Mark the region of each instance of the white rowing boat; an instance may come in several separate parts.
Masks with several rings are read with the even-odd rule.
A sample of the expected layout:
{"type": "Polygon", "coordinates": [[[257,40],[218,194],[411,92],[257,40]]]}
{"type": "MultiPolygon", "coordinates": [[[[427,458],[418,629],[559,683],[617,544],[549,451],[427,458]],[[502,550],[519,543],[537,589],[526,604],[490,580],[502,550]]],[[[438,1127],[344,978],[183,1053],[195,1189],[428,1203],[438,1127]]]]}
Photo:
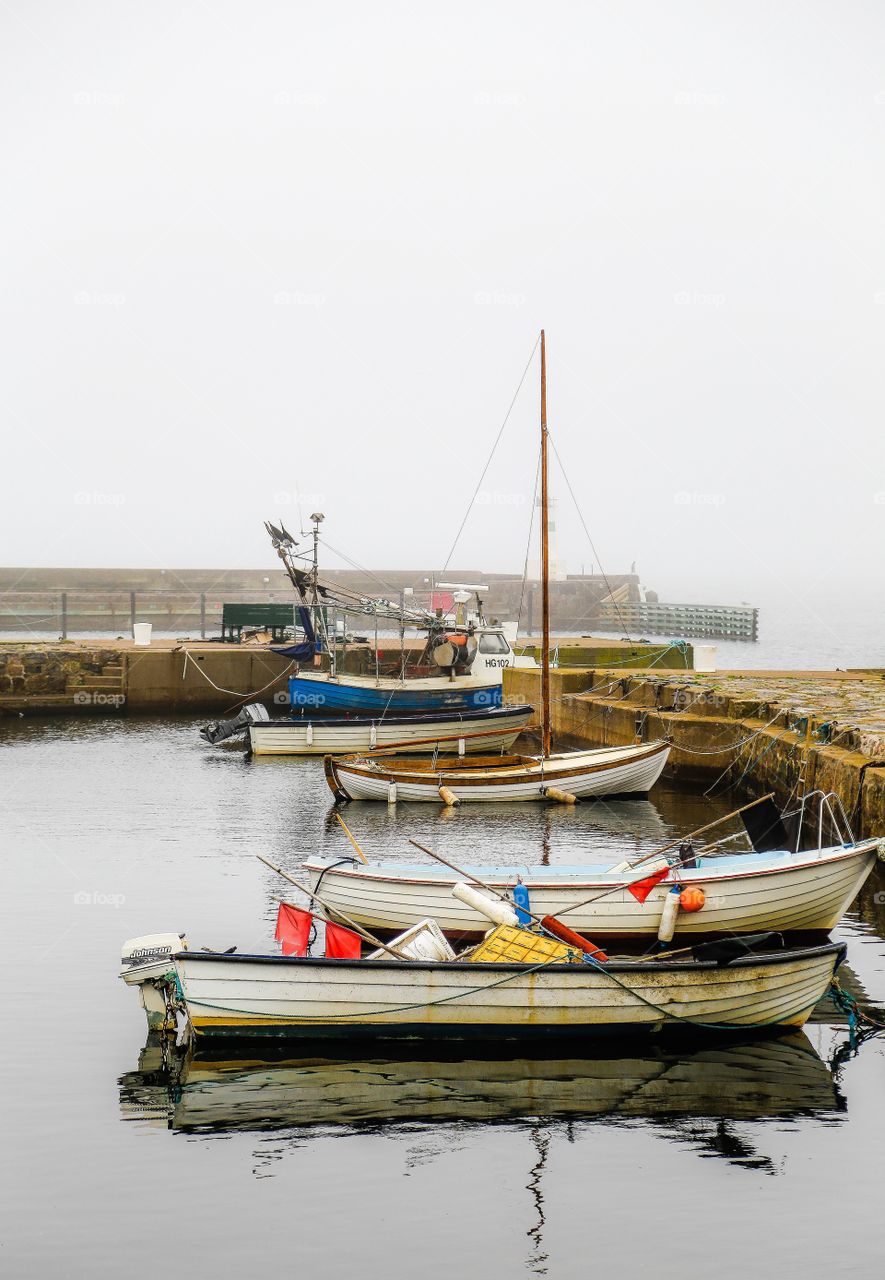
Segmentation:
{"type": "Polygon", "coordinates": [[[400,752],[426,754],[436,749],[455,754],[509,750],[532,718],[533,708],[526,704],[459,713],[441,712],[420,715],[377,717],[296,717],[274,720],[259,720],[248,725],[249,748],[254,755],[309,755],[350,754],[394,747],[400,752]]]}
{"type": "MultiPolygon", "coordinates": [[[[601,866],[530,867],[526,866],[470,867],[465,872],[505,895],[520,881],[528,888],[532,911],[539,917],[551,915],[596,940],[611,938],[652,938],[657,935],[667,895],[675,884],[703,889],[704,902],[700,911],[678,913],[676,935],[755,933],[771,929],[802,933],[830,932],[847,909],[885,849],[885,841],[871,840],[796,853],[784,851],[695,858],[695,867],[671,867],[665,879],[651,889],[644,902],[638,901],[627,885],[643,875],[642,868],[614,871],[601,866]],[[572,907],[588,898],[595,899],[572,911],[572,907]]],[[[461,876],[442,867],[394,862],[334,865],[338,860],[313,856],[303,862],[314,890],[322,877],[322,900],[368,929],[397,932],[429,916],[449,935],[470,938],[488,929],[488,920],[451,893],[461,876]]]]}
{"type": "Polygon", "coordinates": [[[666,741],[644,744],[541,756],[475,757],[468,760],[428,760],[402,761],[395,758],[369,757],[327,758],[326,780],[338,800],[449,802],[452,796],[459,802],[542,801],[561,792],[577,798],[643,795],[656,783],[666,763],[670,748],[666,741]]]}
{"type": "Polygon", "coordinates": [[[179,952],[173,958],[177,989],[196,1039],[274,1037],[279,1039],[442,1036],[448,1038],[522,1039],[528,1035],[650,1032],[669,1026],[690,1030],[736,1030],[765,1027],[800,1027],[826,991],[845,954],[845,945],[829,943],[815,947],[741,956],[728,962],[686,959],[564,963],[558,959],[532,964],[369,960],[179,952]]]}

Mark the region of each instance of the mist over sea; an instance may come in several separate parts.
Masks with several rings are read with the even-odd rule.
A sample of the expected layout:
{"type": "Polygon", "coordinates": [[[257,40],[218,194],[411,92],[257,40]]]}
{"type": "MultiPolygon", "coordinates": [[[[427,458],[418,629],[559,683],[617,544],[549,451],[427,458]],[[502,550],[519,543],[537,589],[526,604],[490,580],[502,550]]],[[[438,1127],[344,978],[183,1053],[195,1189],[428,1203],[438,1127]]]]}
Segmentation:
{"type": "MultiPolygon", "coordinates": [[[[760,606],[758,642],[754,643],[715,641],[717,666],[721,669],[849,670],[859,668],[885,668],[885,599],[872,597],[858,601],[809,604],[807,600],[799,602],[790,600],[772,601],[760,606]]],[[[631,639],[671,639],[675,637],[658,637],[651,633],[643,633],[631,639]]],[[[623,632],[593,632],[621,636],[623,632]]]]}

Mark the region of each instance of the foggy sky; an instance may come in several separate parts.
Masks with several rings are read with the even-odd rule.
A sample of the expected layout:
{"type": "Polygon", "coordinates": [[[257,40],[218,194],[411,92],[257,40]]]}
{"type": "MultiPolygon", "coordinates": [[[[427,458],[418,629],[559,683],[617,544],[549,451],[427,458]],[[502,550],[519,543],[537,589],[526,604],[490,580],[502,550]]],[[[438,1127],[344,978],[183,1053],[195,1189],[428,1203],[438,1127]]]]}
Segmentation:
{"type": "MultiPolygon", "coordinates": [[[[548,331],[550,428],[605,568],[638,571],[664,598],[750,601],[864,592],[878,582],[885,521],[882,354],[885,331],[885,12],[876,3],[386,4],[4,2],[0,15],[2,123],[2,494],[0,562],[9,565],[274,566],[262,521],[323,509],[328,543],[368,567],[442,566],[541,327],[548,331]]],[[[537,458],[538,371],[534,362],[452,560],[455,566],[522,571],[537,458]]],[[[596,563],[556,465],[558,554],[572,573],[596,563]]]]}

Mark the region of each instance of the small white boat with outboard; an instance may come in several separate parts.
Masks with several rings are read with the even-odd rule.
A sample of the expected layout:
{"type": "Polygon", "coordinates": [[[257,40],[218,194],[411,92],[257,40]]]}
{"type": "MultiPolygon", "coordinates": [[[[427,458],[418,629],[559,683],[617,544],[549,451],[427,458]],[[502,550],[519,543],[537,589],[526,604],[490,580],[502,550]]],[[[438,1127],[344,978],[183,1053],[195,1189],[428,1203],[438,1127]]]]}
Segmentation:
{"type": "Polygon", "coordinates": [[[800,1027],[828,989],[845,955],[845,944],[831,943],[800,949],[776,949],[777,939],[769,938],[767,950],[754,954],[733,941],[701,944],[694,955],[665,959],[586,960],[578,951],[570,961],[559,954],[528,964],[507,961],[360,959],[179,951],[173,954],[162,1000],[182,1012],[196,1040],[270,1038],[281,1040],[440,1037],[523,1041],[530,1036],[655,1032],[663,1030],[745,1032],[749,1029],[800,1027]]]}
{"type": "Polygon", "coordinates": [[[455,756],[490,751],[509,751],[533,717],[533,708],[526,704],[463,712],[438,712],[412,715],[311,717],[295,715],[283,718],[271,718],[261,706],[254,707],[252,717],[245,725],[248,751],[257,756],[276,755],[320,755],[365,753],[376,749],[395,749],[398,754],[450,753],[455,756]]]}

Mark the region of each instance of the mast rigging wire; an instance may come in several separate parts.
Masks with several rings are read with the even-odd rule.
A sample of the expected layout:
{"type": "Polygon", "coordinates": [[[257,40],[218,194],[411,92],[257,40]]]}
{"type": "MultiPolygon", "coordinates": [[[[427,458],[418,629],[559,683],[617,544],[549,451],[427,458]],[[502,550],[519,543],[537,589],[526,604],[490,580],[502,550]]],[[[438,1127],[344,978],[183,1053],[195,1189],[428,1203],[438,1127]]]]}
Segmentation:
{"type": "Polygon", "coordinates": [[[534,515],[537,499],[538,484],[541,460],[540,449],[539,450],[532,496],[532,500],[523,575],[520,596],[520,601],[517,616],[517,641],[520,629],[528,572],[534,523],[534,515]]]}
{"type": "Polygon", "coordinates": [[[540,333],[533,347],[507,411],[496,436],[494,443],[476,485],[467,508],[445,562],[441,574],[445,573],[449,565],[476,499],[478,493],[486,475],[531,365],[540,342],[540,333]]]}
{"type": "Polygon", "coordinates": [[[323,545],[325,546],[343,561],[360,572],[365,574],[385,590],[396,595],[400,595],[400,589],[395,587],[361,564],[333,546],[326,538],[322,538],[323,545]]]}

